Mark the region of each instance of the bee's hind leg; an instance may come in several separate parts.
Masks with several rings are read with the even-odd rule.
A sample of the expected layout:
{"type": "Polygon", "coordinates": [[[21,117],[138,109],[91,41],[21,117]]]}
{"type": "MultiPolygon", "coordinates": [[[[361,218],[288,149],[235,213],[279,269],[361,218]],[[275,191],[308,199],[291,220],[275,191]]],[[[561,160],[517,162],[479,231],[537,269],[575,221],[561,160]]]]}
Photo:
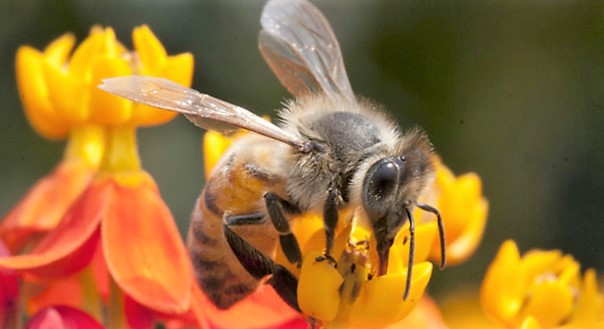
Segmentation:
{"type": "Polygon", "coordinates": [[[290,263],[295,264],[299,267],[301,267],[302,261],[302,254],[299,245],[295,236],[291,230],[289,223],[285,215],[285,212],[292,213],[299,213],[299,209],[294,206],[274,193],[268,191],[264,196],[269,217],[278,233],[281,247],[286,257],[290,263]]]}
{"type": "Polygon", "coordinates": [[[223,220],[225,225],[229,226],[252,225],[264,224],[265,212],[252,212],[254,213],[235,215],[225,214],[223,220]]]}
{"type": "Polygon", "coordinates": [[[225,223],[224,228],[224,232],[226,239],[234,254],[242,265],[255,279],[260,280],[268,275],[273,276],[266,282],[271,285],[286,303],[296,310],[300,311],[297,301],[297,287],[298,281],[290,272],[283,267],[264,255],[234,232],[225,223]]]}

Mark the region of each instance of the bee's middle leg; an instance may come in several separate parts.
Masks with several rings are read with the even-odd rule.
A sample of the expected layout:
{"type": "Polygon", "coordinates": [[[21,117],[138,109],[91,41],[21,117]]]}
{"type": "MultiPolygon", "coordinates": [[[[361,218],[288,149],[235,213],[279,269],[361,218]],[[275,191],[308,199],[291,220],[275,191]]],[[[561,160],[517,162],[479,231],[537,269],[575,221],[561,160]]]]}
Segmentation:
{"type": "Polygon", "coordinates": [[[299,213],[300,211],[293,205],[272,192],[266,192],[264,196],[269,217],[278,233],[282,250],[290,263],[295,264],[299,267],[301,267],[302,261],[302,255],[300,247],[296,238],[291,229],[285,213],[299,213]]]}

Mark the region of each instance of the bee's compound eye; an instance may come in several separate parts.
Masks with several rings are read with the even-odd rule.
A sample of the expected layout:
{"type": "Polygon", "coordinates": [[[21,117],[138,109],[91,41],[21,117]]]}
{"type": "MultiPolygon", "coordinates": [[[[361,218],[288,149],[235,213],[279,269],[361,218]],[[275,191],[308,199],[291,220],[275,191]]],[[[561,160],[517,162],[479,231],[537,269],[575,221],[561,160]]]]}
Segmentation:
{"type": "Polygon", "coordinates": [[[389,158],[385,158],[380,160],[372,165],[368,171],[363,184],[363,199],[364,207],[370,218],[377,219],[383,217],[386,213],[391,205],[394,196],[397,190],[397,186],[401,169],[399,164],[389,158]]]}
{"type": "Polygon", "coordinates": [[[379,163],[378,161],[377,165],[372,172],[370,172],[371,177],[369,182],[368,191],[373,193],[378,196],[384,196],[389,194],[392,190],[397,180],[398,174],[398,167],[395,163],[388,161],[389,162],[379,163]]]}

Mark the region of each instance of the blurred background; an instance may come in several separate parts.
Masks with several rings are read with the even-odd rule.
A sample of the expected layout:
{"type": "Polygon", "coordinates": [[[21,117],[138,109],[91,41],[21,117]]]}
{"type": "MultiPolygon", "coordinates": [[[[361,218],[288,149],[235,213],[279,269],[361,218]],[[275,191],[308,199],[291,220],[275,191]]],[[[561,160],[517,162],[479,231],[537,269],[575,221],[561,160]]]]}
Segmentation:
{"type": "MultiPolygon", "coordinates": [[[[443,160],[457,175],[474,170],[482,177],[484,192],[491,205],[484,241],[471,261],[435,274],[430,289],[437,295],[467,284],[478,284],[502,240],[513,237],[523,251],[532,248],[558,248],[577,257],[584,266],[604,271],[604,78],[604,1],[406,1],[390,0],[368,1],[318,1],[314,3],[325,13],[339,39],[352,87],[357,93],[385,104],[405,128],[417,124],[426,129],[443,160]]],[[[94,23],[114,27],[119,39],[131,49],[131,30],[137,25],[148,24],[171,54],[191,51],[197,60],[193,87],[261,114],[271,114],[288,96],[260,57],[256,44],[263,1],[138,0],[86,1],[82,0],[34,1],[0,0],[0,215],[5,214],[41,176],[49,172],[62,156],[63,143],[44,140],[31,130],[21,109],[14,77],[14,56],[18,45],[27,44],[40,50],[61,34],[72,31],[81,41],[94,23]]],[[[139,142],[143,165],[155,178],[182,231],[187,227],[189,214],[202,185],[201,131],[181,117],[164,126],[139,130],[139,142]]]]}

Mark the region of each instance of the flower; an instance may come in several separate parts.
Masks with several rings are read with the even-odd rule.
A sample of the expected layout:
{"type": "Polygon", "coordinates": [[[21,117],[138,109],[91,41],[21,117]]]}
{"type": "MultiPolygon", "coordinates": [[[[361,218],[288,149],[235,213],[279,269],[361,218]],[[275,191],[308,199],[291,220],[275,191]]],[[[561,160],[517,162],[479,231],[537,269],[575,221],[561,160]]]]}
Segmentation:
{"type": "MultiPolygon", "coordinates": [[[[482,193],[481,178],[475,173],[467,173],[457,177],[442,163],[438,157],[434,157],[436,172],[434,182],[420,198],[420,202],[426,203],[438,209],[443,219],[445,228],[447,260],[448,265],[460,264],[469,258],[476,250],[482,238],[486,224],[488,212],[488,202],[482,193]]],[[[416,209],[415,216],[418,222],[433,221],[432,214],[416,209]]],[[[439,240],[434,240],[430,258],[436,261],[440,261],[440,247],[439,240]]]]}
{"type": "Polygon", "coordinates": [[[504,324],[516,328],[602,328],[604,324],[602,313],[604,302],[604,296],[599,292],[595,271],[588,269],[582,277],[579,264],[569,255],[564,255],[558,250],[549,251],[531,250],[521,257],[515,243],[509,239],[502,244],[495,259],[489,267],[483,282],[480,295],[481,303],[486,312],[504,324]]]}
{"type": "MultiPolygon", "coordinates": [[[[123,318],[124,310],[146,308],[158,314],[182,314],[191,310],[191,295],[195,285],[192,276],[192,268],[180,235],[152,177],[141,168],[136,141],[136,127],[163,124],[173,118],[175,114],[130,102],[97,89],[101,79],[114,76],[137,74],[160,76],[190,86],[194,61],[190,53],[170,57],[148,27],[142,26],[133,30],[135,53],[129,52],[116,39],[112,29],[93,28],[89,36],[68,56],[74,43],[72,36],[66,35],[54,42],[42,53],[28,47],[22,47],[17,54],[17,68],[20,91],[28,119],[36,131],[47,138],[62,138],[70,136],[67,155],[74,144],[81,153],[95,155],[95,169],[87,180],[77,180],[79,189],[70,194],[72,199],[62,212],[57,210],[52,225],[45,226],[49,231],[24,254],[0,258],[0,266],[18,271],[32,284],[36,283],[46,287],[35,305],[39,308],[51,299],[53,288],[63,279],[67,285],[72,276],[77,276],[82,288],[65,297],[90,294],[90,289],[98,285],[97,299],[108,289],[109,320],[113,327],[130,320],[123,318]],[[71,136],[89,129],[98,133],[96,147],[71,141],[71,136]],[[141,308],[126,307],[139,304],[141,308]]],[[[27,213],[30,209],[50,202],[48,190],[56,193],[55,198],[61,198],[63,193],[57,193],[56,187],[65,181],[59,174],[53,174],[48,180],[58,182],[43,190],[42,196],[21,204],[15,209],[27,213]]],[[[11,234],[11,227],[7,226],[6,233],[11,234]]]]}

